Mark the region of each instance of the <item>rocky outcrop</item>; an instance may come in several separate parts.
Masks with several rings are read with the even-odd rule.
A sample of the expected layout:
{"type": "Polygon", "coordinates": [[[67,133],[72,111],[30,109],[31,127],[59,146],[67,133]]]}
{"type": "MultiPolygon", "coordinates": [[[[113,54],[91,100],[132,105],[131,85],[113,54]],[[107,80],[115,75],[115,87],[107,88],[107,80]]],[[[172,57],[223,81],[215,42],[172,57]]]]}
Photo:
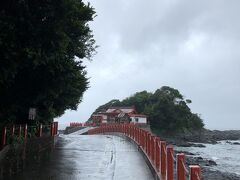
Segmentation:
{"type": "Polygon", "coordinates": [[[205,167],[202,169],[203,179],[206,180],[239,180],[240,178],[240,176],[236,174],[232,173],[224,172],[216,171],[205,167]]]}
{"type": "MultiPolygon", "coordinates": [[[[212,131],[211,130],[203,129],[204,130],[192,133],[179,134],[173,137],[169,138],[163,138],[161,139],[165,140],[171,144],[182,147],[189,147],[194,146],[201,147],[205,148],[205,145],[199,143],[206,143],[215,144],[218,142],[216,141],[226,140],[226,143],[237,146],[240,145],[240,143],[238,142],[233,142],[229,140],[240,140],[240,130],[236,130],[220,131],[216,130],[212,131]]],[[[188,165],[193,164],[200,165],[202,169],[203,179],[210,180],[239,180],[240,176],[236,174],[232,173],[215,170],[211,167],[217,166],[216,162],[210,159],[206,159],[202,157],[199,156],[199,154],[195,154],[190,152],[175,151],[175,153],[185,153],[186,157],[186,164],[188,165]]]]}
{"type": "Polygon", "coordinates": [[[234,145],[240,145],[240,143],[238,142],[236,142],[226,141],[227,144],[234,145]]]}
{"type": "Polygon", "coordinates": [[[205,159],[199,156],[187,156],[186,161],[187,165],[196,164],[200,165],[201,167],[206,166],[215,166],[218,164],[214,161],[209,159],[205,159]]]}
{"type": "Polygon", "coordinates": [[[236,174],[232,173],[217,171],[219,170],[213,170],[215,169],[209,167],[212,167],[217,166],[217,163],[214,161],[210,159],[206,159],[189,152],[183,151],[175,151],[175,153],[185,153],[186,157],[186,164],[188,165],[192,164],[196,164],[201,166],[202,170],[203,179],[206,180],[239,180],[240,178],[240,176],[236,174]]]}
{"type": "Polygon", "coordinates": [[[196,142],[203,143],[208,143],[215,144],[218,142],[216,141],[227,140],[240,140],[240,130],[227,130],[225,131],[213,130],[204,129],[200,131],[196,131],[191,133],[180,134],[176,137],[184,141],[196,142]]]}

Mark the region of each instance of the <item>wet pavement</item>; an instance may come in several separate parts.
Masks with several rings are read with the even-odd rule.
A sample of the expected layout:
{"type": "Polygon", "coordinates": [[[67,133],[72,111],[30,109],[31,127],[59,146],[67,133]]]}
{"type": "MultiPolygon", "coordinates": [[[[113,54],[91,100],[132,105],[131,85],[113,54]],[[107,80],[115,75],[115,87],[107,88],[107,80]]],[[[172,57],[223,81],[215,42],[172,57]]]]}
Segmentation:
{"type": "Polygon", "coordinates": [[[1,164],[1,179],[28,180],[137,180],[153,180],[153,177],[149,169],[142,156],[138,151],[136,146],[132,144],[123,138],[109,135],[80,135],[76,134],[65,135],[61,135],[55,147],[51,146],[41,151],[37,150],[37,154],[31,153],[33,154],[27,153],[24,158],[22,153],[9,157],[1,164]],[[16,163],[20,164],[16,167],[16,163]],[[15,167],[12,167],[13,163],[15,167]]]}

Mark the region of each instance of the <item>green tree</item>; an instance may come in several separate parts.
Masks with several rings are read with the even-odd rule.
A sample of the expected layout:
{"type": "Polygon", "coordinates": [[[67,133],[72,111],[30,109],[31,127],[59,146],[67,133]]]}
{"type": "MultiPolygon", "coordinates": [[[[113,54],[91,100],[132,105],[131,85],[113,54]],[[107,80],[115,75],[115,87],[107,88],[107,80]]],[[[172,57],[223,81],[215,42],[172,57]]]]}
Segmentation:
{"type": "Polygon", "coordinates": [[[115,99],[112,100],[105,104],[101,106],[100,106],[96,109],[94,113],[101,112],[103,112],[107,110],[108,108],[116,106],[120,106],[121,104],[121,102],[119,100],[115,99]]]}
{"type": "Polygon", "coordinates": [[[80,0],[15,0],[11,1],[3,0],[0,5],[0,100],[0,121],[3,123],[8,123],[12,121],[21,123],[27,121],[28,108],[33,107],[37,108],[37,120],[43,122],[50,121],[55,117],[62,115],[66,109],[77,110],[77,105],[81,102],[83,93],[88,87],[88,80],[86,76],[86,72],[81,59],[85,58],[90,59],[95,52],[95,41],[88,23],[93,20],[95,13],[94,9],[89,4],[85,4],[80,0]]]}
{"type": "Polygon", "coordinates": [[[138,92],[136,93],[132,96],[122,101],[122,105],[126,106],[130,106],[134,105],[136,109],[140,112],[143,112],[146,105],[147,106],[149,103],[149,98],[150,98],[152,94],[147,92],[148,91],[141,91],[143,92],[138,92]]]}

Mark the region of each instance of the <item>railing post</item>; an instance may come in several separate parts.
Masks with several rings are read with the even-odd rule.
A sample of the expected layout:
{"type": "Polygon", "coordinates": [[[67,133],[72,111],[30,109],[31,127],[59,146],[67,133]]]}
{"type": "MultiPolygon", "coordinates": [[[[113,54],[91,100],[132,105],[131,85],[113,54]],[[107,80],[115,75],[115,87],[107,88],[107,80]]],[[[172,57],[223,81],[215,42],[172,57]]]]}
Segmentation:
{"type": "Polygon", "coordinates": [[[134,132],[134,128],[135,127],[131,126],[132,132],[132,139],[134,140],[135,137],[134,136],[135,130],[134,132]]]}
{"type": "Polygon", "coordinates": [[[54,128],[55,130],[54,135],[57,135],[58,131],[58,122],[54,122],[54,128]]]}
{"type": "Polygon", "coordinates": [[[201,170],[200,166],[196,165],[190,165],[190,178],[188,179],[193,180],[201,180],[202,179],[201,174],[201,170]]]}
{"type": "Polygon", "coordinates": [[[21,137],[22,126],[20,124],[19,127],[18,136],[21,137]]]}
{"type": "Polygon", "coordinates": [[[155,156],[155,137],[151,135],[151,159],[154,165],[155,162],[155,158],[154,160],[155,156]]]}
{"type": "Polygon", "coordinates": [[[150,157],[151,149],[151,141],[150,143],[151,138],[151,134],[149,133],[147,133],[147,153],[148,157],[150,157]]]}
{"type": "Polygon", "coordinates": [[[42,137],[42,124],[39,125],[39,129],[38,136],[41,137],[42,137]]]}
{"type": "Polygon", "coordinates": [[[145,146],[144,144],[145,148],[145,152],[148,153],[148,145],[147,141],[148,135],[146,131],[144,131],[144,142],[145,146]]]}
{"type": "Polygon", "coordinates": [[[1,149],[3,149],[6,144],[6,141],[7,129],[8,128],[4,127],[2,133],[2,140],[1,149]]]}
{"type": "Polygon", "coordinates": [[[135,133],[135,127],[132,127],[133,133],[133,140],[136,141],[136,138],[135,140],[136,137],[136,133],[135,135],[136,131],[135,133]]]}
{"type": "Polygon", "coordinates": [[[137,126],[136,130],[137,128],[137,142],[140,146],[140,130],[137,126]]]}
{"type": "Polygon", "coordinates": [[[156,157],[155,160],[156,168],[159,172],[160,166],[160,146],[159,148],[160,138],[158,137],[155,138],[155,142],[156,154],[155,152],[156,157]]]}
{"type": "Polygon", "coordinates": [[[139,135],[140,135],[139,130],[138,126],[137,128],[136,126],[137,139],[137,144],[140,144],[140,140],[139,135]]]}
{"type": "Polygon", "coordinates": [[[137,143],[138,145],[138,129],[139,128],[135,127],[135,137],[136,135],[135,140],[137,143]]]}
{"type": "MultiPolygon", "coordinates": [[[[54,129],[53,136],[57,135],[56,134],[56,122],[53,122],[54,126],[54,129]]],[[[76,127],[78,127],[78,124],[76,124],[76,127]]]]}
{"type": "Polygon", "coordinates": [[[179,154],[177,154],[177,164],[176,162],[177,166],[177,180],[186,180],[185,170],[184,166],[185,162],[185,154],[181,153],[179,154]]]}
{"type": "Polygon", "coordinates": [[[143,136],[142,129],[139,129],[139,142],[140,146],[144,147],[143,146],[143,137],[142,134],[143,136]]]}
{"type": "Polygon", "coordinates": [[[128,133],[128,137],[131,137],[131,130],[129,125],[127,125],[128,133]]]}
{"type": "Polygon", "coordinates": [[[161,161],[161,166],[160,164],[161,168],[161,175],[164,180],[166,177],[166,142],[165,141],[161,141],[160,144],[161,144],[160,148],[161,146],[160,150],[161,148],[161,159],[160,157],[161,161]]]}
{"type": "Polygon", "coordinates": [[[168,147],[167,145],[167,180],[174,180],[174,151],[173,146],[169,145],[168,147]]]}
{"type": "Polygon", "coordinates": [[[131,130],[129,125],[126,125],[128,130],[128,137],[131,137],[130,133],[131,135],[130,131],[131,133],[130,129],[131,130]]]}
{"type": "Polygon", "coordinates": [[[143,147],[143,144],[142,141],[143,143],[142,138],[142,129],[139,128],[139,145],[143,147]]]}
{"type": "Polygon", "coordinates": [[[132,138],[134,141],[134,136],[135,130],[134,132],[134,128],[131,124],[132,134],[132,138]]]}
{"type": "Polygon", "coordinates": [[[15,125],[12,125],[11,130],[11,136],[13,137],[15,134],[15,125]]]}
{"type": "Polygon", "coordinates": [[[51,123],[51,130],[50,133],[51,131],[51,136],[54,136],[54,123],[51,123]]]}
{"type": "Polygon", "coordinates": [[[138,138],[139,140],[138,135],[138,129],[139,128],[135,127],[136,135],[136,141],[138,145],[138,138]]]}
{"type": "Polygon", "coordinates": [[[27,124],[25,124],[24,129],[24,139],[26,142],[27,138],[27,131],[28,127],[27,129],[27,124]]]}
{"type": "Polygon", "coordinates": [[[133,130],[131,129],[133,129],[131,125],[129,125],[130,129],[130,137],[133,138],[133,130]]]}
{"type": "Polygon", "coordinates": [[[146,152],[148,156],[148,132],[145,132],[145,138],[146,152]]]}

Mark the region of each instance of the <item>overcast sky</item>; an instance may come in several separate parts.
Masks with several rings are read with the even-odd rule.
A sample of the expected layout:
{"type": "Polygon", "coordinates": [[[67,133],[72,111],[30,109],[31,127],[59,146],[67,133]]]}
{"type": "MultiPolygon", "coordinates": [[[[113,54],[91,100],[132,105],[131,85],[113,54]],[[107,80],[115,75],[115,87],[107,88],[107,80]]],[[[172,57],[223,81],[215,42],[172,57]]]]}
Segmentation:
{"type": "Polygon", "coordinates": [[[83,101],[79,106],[78,111],[67,111],[59,120],[61,124],[67,123],[73,121],[86,121],[96,108],[112,99],[122,99],[131,95],[138,91],[146,90],[153,92],[157,89],[165,85],[176,88],[187,98],[192,100],[191,108],[193,112],[201,114],[207,128],[214,129],[240,129],[240,29],[239,12],[240,0],[205,0],[198,1],[188,0],[154,0],[150,1],[142,0],[90,0],[91,5],[94,7],[98,15],[90,25],[98,45],[98,54],[94,57],[92,62],[85,61],[90,79],[90,87],[83,97],[83,101]]]}

